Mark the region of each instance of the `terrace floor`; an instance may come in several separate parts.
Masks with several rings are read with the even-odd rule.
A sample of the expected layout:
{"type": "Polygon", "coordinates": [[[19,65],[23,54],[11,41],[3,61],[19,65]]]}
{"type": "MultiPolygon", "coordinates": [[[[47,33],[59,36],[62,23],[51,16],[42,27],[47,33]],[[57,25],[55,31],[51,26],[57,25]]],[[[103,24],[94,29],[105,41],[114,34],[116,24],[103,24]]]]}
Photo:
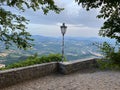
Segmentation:
{"type": "Polygon", "coordinates": [[[54,74],[53,74],[43,77],[37,79],[31,80],[21,83],[14,85],[0,90],[120,90],[120,72],[118,71],[108,71],[92,70],[83,70],[85,71],[80,71],[73,73],[72,73],[68,75],[56,74],[58,73],[54,74]]]}

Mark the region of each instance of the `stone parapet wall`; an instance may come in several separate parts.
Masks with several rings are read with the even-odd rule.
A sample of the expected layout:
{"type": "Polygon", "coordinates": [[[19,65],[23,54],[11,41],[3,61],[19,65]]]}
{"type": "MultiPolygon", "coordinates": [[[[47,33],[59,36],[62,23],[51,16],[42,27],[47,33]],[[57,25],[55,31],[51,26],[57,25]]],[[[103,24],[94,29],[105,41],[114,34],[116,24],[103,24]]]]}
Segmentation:
{"type": "Polygon", "coordinates": [[[68,74],[79,70],[83,70],[88,68],[95,67],[97,64],[96,59],[86,59],[88,60],[84,59],[86,60],[82,60],[67,62],[61,62],[57,63],[57,62],[46,63],[34,65],[30,66],[24,67],[13,69],[6,70],[2,71],[0,71],[0,88],[9,87],[7,86],[13,85],[17,83],[32,79],[41,77],[47,75],[51,74],[52,73],[58,72],[64,74],[68,74]]]}
{"type": "Polygon", "coordinates": [[[43,76],[48,75],[57,71],[57,65],[58,67],[57,63],[53,62],[49,63],[47,63],[41,64],[30,66],[20,68],[12,69],[8,70],[0,71],[0,88],[6,87],[12,85],[17,84],[15,83],[23,82],[23,81],[31,79],[36,78],[43,76]]]}
{"type": "Polygon", "coordinates": [[[94,67],[98,67],[98,65],[96,59],[84,59],[80,60],[68,62],[59,63],[59,72],[63,74],[68,74],[76,71],[81,70],[89,69],[94,67]]]}

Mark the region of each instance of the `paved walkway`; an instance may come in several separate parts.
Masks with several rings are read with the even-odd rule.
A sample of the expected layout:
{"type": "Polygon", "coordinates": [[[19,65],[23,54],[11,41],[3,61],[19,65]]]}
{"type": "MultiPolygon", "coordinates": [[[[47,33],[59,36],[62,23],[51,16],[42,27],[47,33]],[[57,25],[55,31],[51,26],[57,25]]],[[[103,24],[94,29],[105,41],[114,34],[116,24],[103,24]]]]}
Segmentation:
{"type": "Polygon", "coordinates": [[[36,79],[24,82],[25,83],[22,83],[9,87],[5,89],[1,89],[4,90],[120,90],[120,72],[118,71],[96,71],[94,72],[90,70],[89,70],[82,72],[78,72],[67,75],[55,74],[50,75],[36,79]]]}

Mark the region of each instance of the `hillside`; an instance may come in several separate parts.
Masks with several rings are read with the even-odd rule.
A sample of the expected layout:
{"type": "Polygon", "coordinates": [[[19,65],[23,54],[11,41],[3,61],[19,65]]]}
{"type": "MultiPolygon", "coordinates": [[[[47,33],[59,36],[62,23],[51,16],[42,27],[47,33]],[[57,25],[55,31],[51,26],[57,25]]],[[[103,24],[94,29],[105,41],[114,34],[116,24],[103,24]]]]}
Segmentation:
{"type": "MultiPolygon", "coordinates": [[[[40,36],[39,35],[38,35],[31,36],[34,38],[34,42],[32,42],[36,45],[32,47],[34,48],[31,48],[31,49],[24,51],[25,50],[20,50],[15,47],[10,47],[9,51],[4,49],[4,46],[1,42],[0,51],[1,51],[0,54],[0,63],[8,65],[6,64],[8,64],[19,61],[20,60],[25,60],[27,57],[36,53],[38,53],[39,56],[46,55],[53,53],[61,53],[61,37],[56,38],[40,36]]],[[[100,53],[99,49],[94,45],[92,44],[96,42],[101,43],[104,41],[109,41],[113,42],[115,41],[101,38],[79,38],[81,37],[77,38],[79,37],[74,38],[70,37],[65,37],[65,57],[69,60],[73,60],[85,58],[97,57],[101,57],[102,55],[100,53]]]]}

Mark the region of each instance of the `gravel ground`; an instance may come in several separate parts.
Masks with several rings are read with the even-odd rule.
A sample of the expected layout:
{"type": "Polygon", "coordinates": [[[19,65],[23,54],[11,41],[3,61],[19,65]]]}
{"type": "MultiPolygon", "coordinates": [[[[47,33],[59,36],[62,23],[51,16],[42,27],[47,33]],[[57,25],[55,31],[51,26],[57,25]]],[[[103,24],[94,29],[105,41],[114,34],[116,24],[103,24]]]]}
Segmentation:
{"type": "Polygon", "coordinates": [[[50,75],[36,79],[27,81],[26,82],[17,84],[1,90],[120,90],[120,72],[118,71],[98,71],[98,70],[93,72],[92,70],[85,70],[87,71],[78,72],[67,75],[55,74],[50,75]]]}

